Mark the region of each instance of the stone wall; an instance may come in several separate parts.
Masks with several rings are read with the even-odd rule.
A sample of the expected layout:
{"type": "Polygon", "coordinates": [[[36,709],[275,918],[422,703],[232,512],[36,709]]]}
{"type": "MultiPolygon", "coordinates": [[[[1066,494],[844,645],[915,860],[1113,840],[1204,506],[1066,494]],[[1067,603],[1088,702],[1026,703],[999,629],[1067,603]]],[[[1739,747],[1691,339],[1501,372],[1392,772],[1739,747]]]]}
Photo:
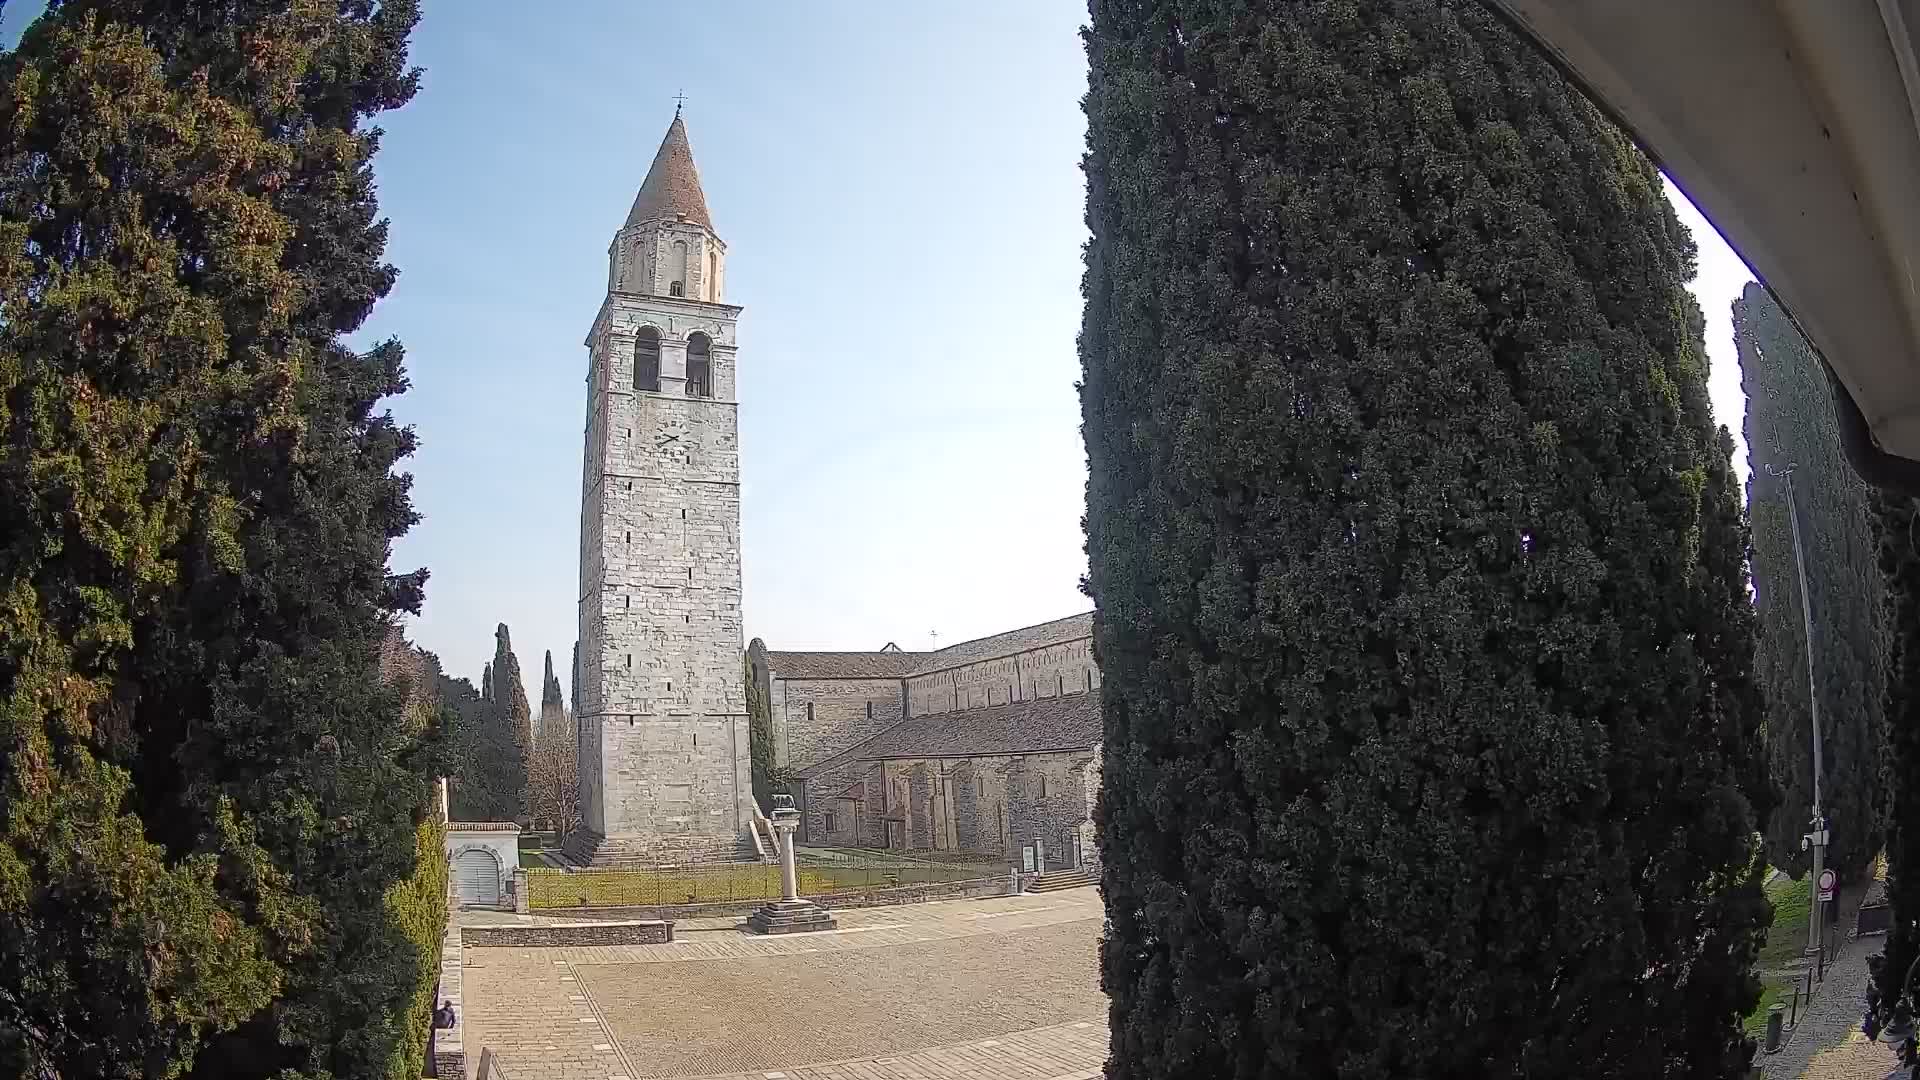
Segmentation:
{"type": "Polygon", "coordinates": [[[461,928],[462,940],[465,945],[477,947],[567,947],[646,944],[662,944],[674,941],[674,922],[669,919],[634,920],[476,926],[461,928]]]}
{"type": "MultiPolygon", "coordinates": [[[[1004,867],[982,867],[982,876],[963,880],[888,886],[881,885],[824,894],[807,894],[806,898],[832,910],[912,904],[938,900],[963,899],[1007,895],[1010,880],[1004,867]]],[[[593,920],[624,921],[639,918],[657,918],[678,920],[729,915],[745,916],[765,905],[765,899],[713,902],[700,904],[567,909],[567,917],[574,921],[593,920]]]]}
{"type": "Polygon", "coordinates": [[[1097,868],[1092,813],[1100,776],[1100,749],[966,758],[853,761],[807,778],[804,802],[806,841],[813,844],[943,850],[995,855],[1010,865],[1020,862],[1022,846],[1044,844],[1047,869],[1064,869],[1078,864],[1097,868]],[[862,786],[860,801],[837,797],[856,782],[862,786]],[[833,829],[825,820],[832,813],[833,829]]]}
{"type": "Polygon", "coordinates": [[[1009,775],[1008,828],[1007,851],[1010,859],[1019,859],[1024,846],[1044,847],[1045,870],[1066,869],[1081,865],[1087,856],[1086,846],[1091,837],[1091,804],[1088,797],[1089,789],[1098,790],[1098,750],[1072,753],[1035,755],[1012,759],[1009,775]]]}
{"type": "Polygon", "coordinates": [[[684,297],[717,302],[722,299],[725,273],[725,244],[698,223],[649,220],[627,227],[618,234],[609,251],[609,291],[671,296],[673,280],[681,280],[684,297]]]}
{"type": "Polygon", "coordinates": [[[904,718],[901,680],[894,678],[842,679],[782,679],[775,670],[771,679],[771,705],[775,743],[775,764],[795,769],[805,769],[876,734],[904,718]]]}
{"type": "Polygon", "coordinates": [[[881,763],[848,759],[802,781],[799,804],[802,815],[799,837],[801,843],[826,846],[885,847],[887,842],[883,818],[885,772],[881,763]],[[864,788],[859,799],[843,798],[843,793],[857,784],[864,788]]]}
{"type": "Polygon", "coordinates": [[[1101,680],[1091,652],[1091,638],[1082,638],[946,669],[923,671],[904,680],[909,714],[915,716],[1070,694],[1097,689],[1101,680]]]}

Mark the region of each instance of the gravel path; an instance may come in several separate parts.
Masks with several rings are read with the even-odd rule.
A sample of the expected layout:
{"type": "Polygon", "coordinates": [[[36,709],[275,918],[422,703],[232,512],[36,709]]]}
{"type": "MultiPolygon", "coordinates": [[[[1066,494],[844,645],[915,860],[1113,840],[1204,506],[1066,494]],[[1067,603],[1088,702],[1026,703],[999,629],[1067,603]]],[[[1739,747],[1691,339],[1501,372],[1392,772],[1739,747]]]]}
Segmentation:
{"type": "Polygon", "coordinates": [[[1905,1075],[1897,1071],[1890,1048],[1867,1040],[1860,1027],[1870,975],[1866,959],[1881,947],[1879,938],[1849,941],[1827,971],[1826,980],[1817,986],[1814,1000],[1778,1055],[1759,1055],[1767,1080],[1878,1080],[1905,1075]]]}

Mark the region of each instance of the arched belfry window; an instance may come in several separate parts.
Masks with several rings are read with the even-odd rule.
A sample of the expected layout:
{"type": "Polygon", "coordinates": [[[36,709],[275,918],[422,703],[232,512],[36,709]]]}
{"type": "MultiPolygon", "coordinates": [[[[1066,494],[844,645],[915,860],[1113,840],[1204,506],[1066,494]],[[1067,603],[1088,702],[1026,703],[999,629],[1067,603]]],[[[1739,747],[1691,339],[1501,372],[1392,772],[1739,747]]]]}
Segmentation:
{"type": "Polygon", "coordinates": [[[660,334],[653,326],[642,326],[636,335],[634,373],[634,388],[640,391],[658,392],[660,388],[660,334]]]}
{"type": "Polygon", "coordinates": [[[706,335],[697,332],[689,336],[687,347],[687,394],[691,397],[709,398],[713,396],[710,342],[706,335]]]}

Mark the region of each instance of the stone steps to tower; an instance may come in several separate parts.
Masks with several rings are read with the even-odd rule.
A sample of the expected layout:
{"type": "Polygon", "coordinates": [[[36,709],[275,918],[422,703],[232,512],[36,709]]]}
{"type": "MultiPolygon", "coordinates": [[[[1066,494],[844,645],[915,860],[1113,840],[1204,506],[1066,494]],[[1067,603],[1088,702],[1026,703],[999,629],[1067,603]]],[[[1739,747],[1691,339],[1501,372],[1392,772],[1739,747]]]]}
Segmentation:
{"type": "Polygon", "coordinates": [[[1052,871],[1039,874],[1030,881],[1025,891],[1032,893],[1042,893],[1090,886],[1096,883],[1094,878],[1084,869],[1052,871]]]}

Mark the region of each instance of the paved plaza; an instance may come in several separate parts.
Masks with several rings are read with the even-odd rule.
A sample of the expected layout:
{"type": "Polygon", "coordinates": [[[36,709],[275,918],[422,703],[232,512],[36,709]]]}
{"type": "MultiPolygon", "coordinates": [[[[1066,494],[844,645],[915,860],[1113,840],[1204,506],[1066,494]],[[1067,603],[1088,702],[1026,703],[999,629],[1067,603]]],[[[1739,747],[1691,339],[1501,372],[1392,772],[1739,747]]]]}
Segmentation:
{"type": "Polygon", "coordinates": [[[469,1069],[477,1069],[480,1047],[490,1050],[500,1080],[661,1080],[697,1077],[742,1080],[1091,1080],[1106,1057],[1106,1002],[1098,987],[1096,948],[1103,912],[1095,889],[1050,894],[844,911],[835,931],[770,938],[742,935],[728,918],[683,921],[672,944],[554,948],[468,947],[462,950],[469,1069]]]}

